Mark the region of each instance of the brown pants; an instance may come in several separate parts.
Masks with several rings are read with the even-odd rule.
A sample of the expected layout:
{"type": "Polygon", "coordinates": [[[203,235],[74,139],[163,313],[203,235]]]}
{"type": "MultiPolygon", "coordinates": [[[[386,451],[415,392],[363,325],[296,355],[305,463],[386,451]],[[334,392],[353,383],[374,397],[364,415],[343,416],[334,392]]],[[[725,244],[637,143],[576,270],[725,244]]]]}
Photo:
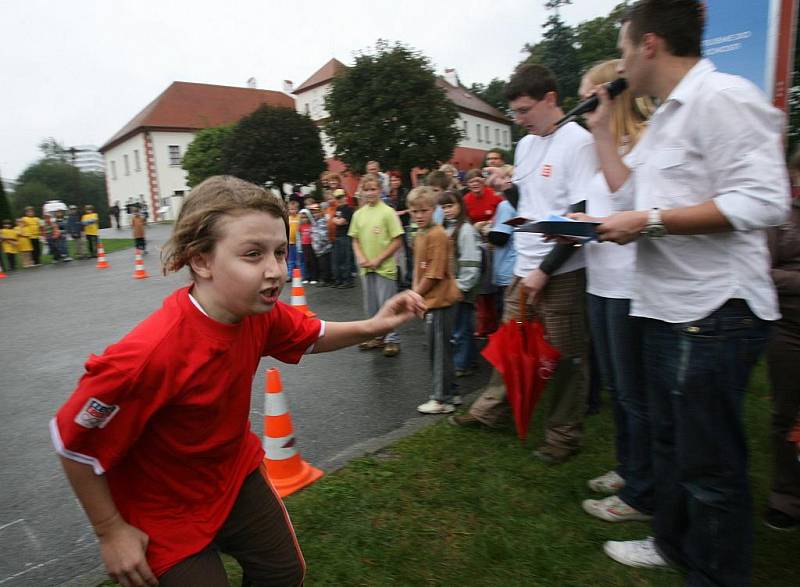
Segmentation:
{"type": "MultiPolygon", "coordinates": [[[[581,269],[552,277],[543,291],[539,303],[535,306],[525,304],[526,319],[538,317],[543,321],[549,342],[561,352],[562,356],[548,389],[541,401],[548,403],[545,439],[545,444],[559,450],[572,452],[580,447],[587,392],[585,371],[587,345],[584,302],[585,298],[585,271],[581,269]]],[[[469,411],[478,420],[489,426],[496,426],[510,414],[504,383],[501,375],[494,370],[490,380],[481,396],[474,402],[469,411]]],[[[502,322],[520,317],[520,279],[516,277],[506,289],[502,322]]]]}
{"type": "Polygon", "coordinates": [[[178,563],[158,578],[160,587],[228,587],[228,581],[219,552],[230,554],[243,568],[243,587],[296,587],[304,583],[305,564],[287,513],[280,499],[266,479],[266,472],[263,465],[246,478],[231,512],[211,545],[200,552],[178,563]]]}

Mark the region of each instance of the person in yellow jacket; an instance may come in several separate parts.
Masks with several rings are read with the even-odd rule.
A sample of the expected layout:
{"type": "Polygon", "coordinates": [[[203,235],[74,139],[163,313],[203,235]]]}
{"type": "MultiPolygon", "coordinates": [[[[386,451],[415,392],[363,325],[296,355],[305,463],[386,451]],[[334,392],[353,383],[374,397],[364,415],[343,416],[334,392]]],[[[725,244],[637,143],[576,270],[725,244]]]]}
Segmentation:
{"type": "Polygon", "coordinates": [[[24,209],[24,215],[21,220],[23,221],[23,233],[30,241],[32,247],[31,251],[33,267],[40,265],[41,251],[41,240],[40,242],[42,220],[36,216],[33,206],[29,206],[24,209]]]}
{"type": "Polygon", "coordinates": [[[99,225],[99,218],[92,205],[86,205],[84,208],[84,213],[81,218],[81,223],[84,227],[84,232],[87,242],[90,256],[93,258],[97,258],[97,245],[99,225]]]}
{"type": "Polygon", "coordinates": [[[4,219],[2,222],[2,229],[0,229],[0,240],[2,243],[2,252],[4,253],[8,268],[9,271],[13,271],[16,269],[17,247],[17,234],[16,230],[13,226],[12,221],[8,219],[4,219]]]}
{"type": "Polygon", "coordinates": [[[26,224],[23,216],[17,220],[16,237],[16,246],[21,262],[22,267],[27,268],[33,265],[32,255],[33,249],[31,239],[26,236],[26,224]]]}

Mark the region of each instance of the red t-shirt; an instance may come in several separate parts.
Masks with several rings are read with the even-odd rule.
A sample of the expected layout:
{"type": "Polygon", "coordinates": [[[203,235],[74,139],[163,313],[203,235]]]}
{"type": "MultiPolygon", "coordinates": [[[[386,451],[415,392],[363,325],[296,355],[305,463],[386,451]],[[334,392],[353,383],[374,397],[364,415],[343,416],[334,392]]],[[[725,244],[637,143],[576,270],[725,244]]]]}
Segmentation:
{"type": "Polygon", "coordinates": [[[237,324],[222,324],[204,315],[189,299],[188,286],[167,296],[162,307],[142,322],[120,341],[108,347],[101,356],[91,355],[76,389],[51,422],[51,434],[59,454],[93,466],[97,474],[105,473],[115,504],[126,521],[150,536],[146,559],[155,574],[160,575],[176,563],[208,546],[229,514],[245,477],[259,466],[264,456],[260,440],[249,428],[252,381],[261,357],[269,355],[288,363],[297,363],[319,336],[321,323],[280,302],[268,313],[248,317],[237,324]]]}
{"type": "Polygon", "coordinates": [[[297,225],[301,235],[301,245],[312,245],[312,239],[311,232],[312,226],[310,223],[302,224],[297,225]]]}
{"type": "Polygon", "coordinates": [[[498,195],[490,187],[485,186],[482,192],[478,195],[470,191],[464,197],[464,201],[469,219],[473,223],[490,220],[494,215],[496,208],[504,199],[498,195]]]}

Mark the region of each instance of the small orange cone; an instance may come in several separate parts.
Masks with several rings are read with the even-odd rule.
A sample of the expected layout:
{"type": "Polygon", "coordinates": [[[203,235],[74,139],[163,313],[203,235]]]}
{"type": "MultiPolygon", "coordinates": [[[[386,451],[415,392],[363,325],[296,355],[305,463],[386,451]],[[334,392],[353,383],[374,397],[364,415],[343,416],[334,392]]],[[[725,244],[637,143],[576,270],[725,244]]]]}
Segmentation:
{"type": "Polygon", "coordinates": [[[97,245],[97,258],[96,269],[104,269],[110,267],[110,264],[106,261],[103,243],[98,240],[97,245]]]}
{"type": "Polygon", "coordinates": [[[310,310],[307,304],[305,296],[301,273],[299,268],[294,268],[292,276],[292,287],[291,300],[290,304],[306,314],[307,316],[312,317],[317,316],[314,312],[310,310]]]}
{"type": "Polygon", "coordinates": [[[137,248],[135,251],[135,270],[133,276],[134,279],[139,279],[148,278],[149,274],[145,270],[142,256],[141,251],[137,248]]]}
{"type": "Polygon", "coordinates": [[[324,473],[303,460],[297,448],[287,401],[283,393],[279,370],[271,367],[266,373],[266,382],[263,447],[266,453],[264,461],[270,481],[281,498],[287,496],[319,479],[324,473]]]}
{"type": "Polygon", "coordinates": [[[0,279],[4,279],[8,277],[7,276],[4,272],[1,266],[0,268],[0,279]]]}

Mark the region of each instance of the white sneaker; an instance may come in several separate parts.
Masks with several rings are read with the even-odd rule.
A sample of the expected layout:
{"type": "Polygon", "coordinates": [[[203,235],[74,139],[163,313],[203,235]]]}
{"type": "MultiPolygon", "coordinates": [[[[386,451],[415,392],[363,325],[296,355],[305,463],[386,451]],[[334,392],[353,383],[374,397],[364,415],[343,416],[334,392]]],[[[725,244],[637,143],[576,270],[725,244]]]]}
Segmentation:
{"type": "Polygon", "coordinates": [[[453,395],[451,399],[452,404],[455,406],[459,406],[463,404],[463,399],[461,395],[453,395]]]}
{"type": "Polygon", "coordinates": [[[418,406],[417,409],[420,413],[427,414],[448,414],[455,411],[455,407],[451,404],[443,403],[436,400],[429,400],[429,401],[418,406]]]}
{"type": "Polygon", "coordinates": [[[311,280],[309,283],[312,285],[314,285],[318,283],[316,280],[311,280]]]}
{"type": "Polygon", "coordinates": [[[643,513],[633,508],[623,501],[616,495],[599,500],[586,499],[582,502],[582,506],[585,511],[591,515],[603,520],[611,522],[638,521],[648,521],[653,517],[643,513]]]}
{"type": "Polygon", "coordinates": [[[590,480],[587,484],[592,491],[609,494],[615,494],[625,486],[625,481],[617,472],[612,470],[599,477],[590,480]]]}
{"type": "Polygon", "coordinates": [[[651,536],[643,540],[621,541],[608,541],[604,543],[604,551],[609,557],[622,564],[633,567],[656,568],[670,566],[657,551],[654,540],[651,536]]]}
{"type": "Polygon", "coordinates": [[[310,282],[307,280],[302,280],[302,284],[307,284],[310,282]]]}

